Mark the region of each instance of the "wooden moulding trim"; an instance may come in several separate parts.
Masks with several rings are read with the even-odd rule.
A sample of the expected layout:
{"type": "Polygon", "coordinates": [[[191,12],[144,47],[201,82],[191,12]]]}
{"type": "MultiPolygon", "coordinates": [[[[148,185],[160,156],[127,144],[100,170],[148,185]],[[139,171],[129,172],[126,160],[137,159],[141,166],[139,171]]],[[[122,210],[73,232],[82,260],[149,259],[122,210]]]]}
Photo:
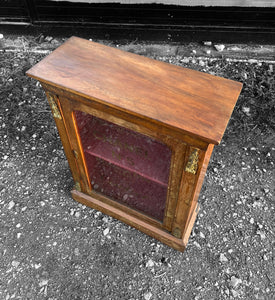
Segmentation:
{"type": "Polygon", "coordinates": [[[188,219],[187,227],[184,233],[183,237],[183,241],[186,246],[188,241],[188,240],[192,230],[194,224],[199,210],[199,205],[200,204],[196,203],[196,206],[192,213],[192,214],[189,220],[188,219]]]}
{"type": "Polygon", "coordinates": [[[89,191],[81,190],[81,192],[91,197],[96,199],[102,203],[104,203],[111,207],[113,207],[119,210],[124,212],[125,214],[134,216],[134,217],[139,219],[146,223],[150,224],[153,226],[160,228],[161,230],[165,230],[164,223],[149,216],[144,213],[143,213],[123,204],[111,199],[108,197],[98,193],[94,192],[93,190],[89,191]]]}
{"type": "MultiPolygon", "coordinates": [[[[164,128],[169,131],[170,135],[177,132],[181,136],[185,136],[192,141],[200,141],[205,145],[205,149],[209,143],[212,143],[218,145],[220,141],[209,139],[205,137],[180,129],[176,127],[171,126],[154,119],[151,119],[142,115],[140,115],[129,110],[125,111],[124,109],[117,106],[112,105],[107,102],[101,100],[78,92],[74,90],[45,81],[42,79],[32,75],[28,74],[28,76],[40,81],[43,85],[47,87],[47,89],[59,94],[59,95],[63,94],[64,96],[73,100],[77,99],[77,101],[80,101],[85,104],[89,106],[99,106],[106,107],[102,109],[96,108],[102,110],[107,110],[111,112],[115,112],[115,116],[118,112],[120,116],[126,114],[132,118],[137,119],[144,124],[145,122],[149,122],[149,124],[157,126],[159,128],[164,128]]],[[[192,142],[186,141],[188,144],[192,145],[192,142]]],[[[193,145],[197,147],[197,145],[193,145]]],[[[167,132],[164,133],[167,134],[167,132]]]]}
{"type": "MultiPolygon", "coordinates": [[[[79,170],[76,162],[71,149],[72,149],[69,137],[64,121],[64,117],[63,112],[60,108],[60,102],[58,98],[55,93],[54,94],[53,92],[51,96],[56,97],[57,104],[59,108],[60,112],[62,116],[62,119],[58,119],[53,117],[54,120],[59,133],[60,138],[67,158],[69,163],[69,165],[74,181],[80,181],[79,175],[80,176],[79,170]]],[[[52,93],[43,85],[42,86],[45,91],[46,96],[49,102],[49,95],[52,93]]]]}
{"type": "MultiPolygon", "coordinates": [[[[119,220],[131,226],[152,237],[173,248],[177,250],[182,252],[185,250],[187,241],[189,236],[185,235],[183,239],[178,239],[173,236],[167,232],[153,226],[133,216],[126,213],[121,210],[100,201],[92,197],[78,191],[72,189],[72,195],[73,199],[81,203],[94,209],[98,210],[119,220]]],[[[192,228],[193,224],[191,224],[194,218],[191,218],[189,226],[192,228]]],[[[189,233],[190,235],[191,228],[189,233]]]]}
{"type": "MultiPolygon", "coordinates": [[[[176,209],[174,221],[172,228],[172,232],[178,237],[185,236],[186,229],[187,229],[191,219],[190,217],[195,209],[196,208],[194,205],[192,206],[194,195],[196,189],[199,173],[200,175],[201,165],[205,152],[203,151],[199,151],[198,164],[196,174],[194,174],[184,170],[183,171],[182,177],[180,185],[180,190],[176,209]]],[[[195,148],[188,146],[187,153],[185,157],[185,167],[189,157],[195,148]]]]}
{"type": "Polygon", "coordinates": [[[191,202],[190,208],[189,209],[189,213],[184,231],[185,233],[188,229],[189,220],[192,218],[192,213],[194,209],[198,206],[198,200],[201,189],[205,176],[209,162],[213,149],[214,145],[212,144],[211,143],[208,147],[207,151],[205,152],[204,157],[202,161],[202,164],[199,171],[197,173],[199,174],[195,184],[193,195],[191,202]]]}

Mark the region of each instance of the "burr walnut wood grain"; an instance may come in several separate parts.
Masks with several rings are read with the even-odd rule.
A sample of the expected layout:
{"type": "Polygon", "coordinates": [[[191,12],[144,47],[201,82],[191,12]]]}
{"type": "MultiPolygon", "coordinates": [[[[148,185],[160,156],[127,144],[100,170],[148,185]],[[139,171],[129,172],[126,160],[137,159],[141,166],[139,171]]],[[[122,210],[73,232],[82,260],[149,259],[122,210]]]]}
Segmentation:
{"type": "Polygon", "coordinates": [[[241,89],[241,83],[200,72],[161,62],[75,37],[72,37],[65,43],[35,66],[28,71],[28,75],[42,81],[72,92],[89,98],[119,109],[128,113],[150,119],[161,124],[196,136],[211,143],[219,144],[241,89]]]}

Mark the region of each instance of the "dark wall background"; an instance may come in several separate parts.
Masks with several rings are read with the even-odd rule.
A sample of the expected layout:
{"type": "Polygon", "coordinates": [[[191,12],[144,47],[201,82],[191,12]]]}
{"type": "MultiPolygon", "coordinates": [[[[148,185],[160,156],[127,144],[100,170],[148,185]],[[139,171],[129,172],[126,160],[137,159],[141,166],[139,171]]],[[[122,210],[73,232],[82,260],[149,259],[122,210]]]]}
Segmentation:
{"type": "Polygon", "coordinates": [[[184,6],[153,4],[134,4],[100,3],[96,4],[68,2],[64,1],[22,0],[0,0],[0,24],[5,25],[17,24],[33,26],[42,26],[74,28],[78,27],[84,30],[89,30],[93,29],[95,34],[107,35],[121,35],[121,37],[130,38],[161,39],[165,37],[175,41],[183,39],[190,40],[201,38],[205,40],[209,38],[215,39],[220,41],[224,40],[231,41],[255,41],[269,43],[274,43],[275,35],[275,7],[234,7],[222,6],[218,7],[208,6],[184,6]]]}

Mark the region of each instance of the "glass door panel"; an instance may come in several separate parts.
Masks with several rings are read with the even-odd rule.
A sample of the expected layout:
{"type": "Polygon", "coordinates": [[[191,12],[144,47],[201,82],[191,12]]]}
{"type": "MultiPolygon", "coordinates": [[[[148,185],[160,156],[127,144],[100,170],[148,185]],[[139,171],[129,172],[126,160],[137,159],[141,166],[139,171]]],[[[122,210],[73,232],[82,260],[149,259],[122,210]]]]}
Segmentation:
{"type": "Polygon", "coordinates": [[[99,193],[109,198],[146,214],[160,221],[163,221],[166,201],[171,160],[171,151],[168,146],[152,138],[91,115],[76,110],[74,114],[84,154],[90,182],[94,192],[99,193]]]}

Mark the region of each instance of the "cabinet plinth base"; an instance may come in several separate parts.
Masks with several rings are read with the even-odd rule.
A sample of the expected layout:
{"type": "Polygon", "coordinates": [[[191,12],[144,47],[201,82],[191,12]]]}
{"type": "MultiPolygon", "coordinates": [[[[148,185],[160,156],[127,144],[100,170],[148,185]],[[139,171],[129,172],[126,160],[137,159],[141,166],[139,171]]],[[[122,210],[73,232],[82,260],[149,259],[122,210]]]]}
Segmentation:
{"type": "Polygon", "coordinates": [[[182,239],[178,239],[166,231],[156,227],[141,220],[134,216],[128,214],[121,210],[103,202],[96,199],[95,198],[83,193],[76,190],[71,191],[73,199],[87,206],[100,211],[105,214],[109,215],[131,226],[152,237],[173,248],[179,251],[183,252],[186,246],[194,223],[198,212],[198,203],[194,210],[182,239]]]}

